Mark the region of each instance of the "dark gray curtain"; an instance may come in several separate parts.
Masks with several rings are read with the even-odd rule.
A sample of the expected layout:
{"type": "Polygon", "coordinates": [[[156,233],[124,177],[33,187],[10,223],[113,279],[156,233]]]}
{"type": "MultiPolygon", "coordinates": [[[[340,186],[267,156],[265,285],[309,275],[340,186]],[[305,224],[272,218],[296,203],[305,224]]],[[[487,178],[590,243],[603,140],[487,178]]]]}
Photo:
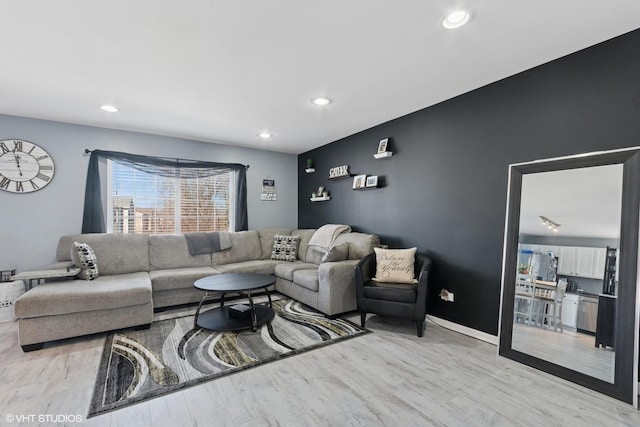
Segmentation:
{"type": "Polygon", "coordinates": [[[98,233],[105,232],[106,228],[102,203],[99,164],[100,160],[113,160],[144,172],[167,177],[198,178],[233,172],[236,178],[235,211],[235,231],[248,230],[247,202],[246,165],[200,161],[162,158],[110,151],[95,150],[91,152],[87,176],[82,229],[82,233],[98,233]]]}

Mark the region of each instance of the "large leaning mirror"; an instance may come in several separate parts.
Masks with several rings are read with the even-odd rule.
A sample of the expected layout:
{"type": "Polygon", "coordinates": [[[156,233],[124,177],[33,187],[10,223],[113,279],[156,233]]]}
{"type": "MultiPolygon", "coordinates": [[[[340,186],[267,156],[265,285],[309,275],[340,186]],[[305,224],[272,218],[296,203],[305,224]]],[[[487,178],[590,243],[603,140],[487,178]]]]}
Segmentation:
{"type": "Polygon", "coordinates": [[[638,366],[637,343],[638,331],[636,311],[640,185],[640,149],[620,151],[514,165],[510,166],[508,203],[503,270],[499,354],[632,404],[637,407],[638,379],[634,368],[638,366]]]}

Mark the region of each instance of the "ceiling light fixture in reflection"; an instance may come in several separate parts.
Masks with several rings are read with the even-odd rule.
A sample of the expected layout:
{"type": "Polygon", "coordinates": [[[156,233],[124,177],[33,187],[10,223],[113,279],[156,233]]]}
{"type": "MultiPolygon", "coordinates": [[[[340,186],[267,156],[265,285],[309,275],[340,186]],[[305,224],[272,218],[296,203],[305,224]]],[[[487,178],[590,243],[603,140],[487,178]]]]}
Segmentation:
{"type": "Polygon", "coordinates": [[[540,217],[542,221],[543,225],[547,226],[547,228],[557,233],[560,226],[560,224],[554,222],[547,218],[543,216],[540,216],[540,217]]]}

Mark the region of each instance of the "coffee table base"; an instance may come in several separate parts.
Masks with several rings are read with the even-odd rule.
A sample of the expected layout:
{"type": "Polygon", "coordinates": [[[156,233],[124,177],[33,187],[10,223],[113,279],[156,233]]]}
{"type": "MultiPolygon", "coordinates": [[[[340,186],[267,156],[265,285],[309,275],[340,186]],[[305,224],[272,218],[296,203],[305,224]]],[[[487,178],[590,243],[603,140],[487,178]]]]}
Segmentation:
{"type": "Polygon", "coordinates": [[[221,331],[234,331],[251,328],[255,333],[258,327],[272,320],[275,314],[272,307],[272,300],[268,287],[275,283],[274,275],[239,273],[226,274],[207,276],[195,281],[194,288],[206,291],[199,304],[194,317],[194,328],[203,328],[221,331]],[[225,306],[225,296],[230,293],[248,299],[249,305],[249,313],[239,313],[240,314],[248,314],[248,317],[238,317],[230,315],[229,308],[225,306]],[[269,301],[269,307],[254,304],[252,293],[259,289],[264,289],[269,301]],[[205,301],[216,297],[220,297],[220,307],[200,313],[202,306],[205,301]]]}
{"type": "Polygon", "coordinates": [[[259,305],[254,305],[256,319],[255,328],[252,321],[252,316],[242,317],[233,317],[229,315],[229,307],[225,306],[211,309],[200,313],[196,320],[196,326],[207,329],[221,331],[234,331],[248,329],[256,330],[260,326],[267,323],[273,319],[275,315],[274,310],[270,307],[259,305]]]}

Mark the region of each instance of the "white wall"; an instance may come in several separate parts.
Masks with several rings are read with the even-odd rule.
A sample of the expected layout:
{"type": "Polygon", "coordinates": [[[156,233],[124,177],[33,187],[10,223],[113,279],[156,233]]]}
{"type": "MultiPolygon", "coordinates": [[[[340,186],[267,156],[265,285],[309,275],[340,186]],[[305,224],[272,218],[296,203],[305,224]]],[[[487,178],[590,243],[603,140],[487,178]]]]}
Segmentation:
{"type": "Polygon", "coordinates": [[[297,156],[293,155],[140,133],[113,130],[33,119],[0,115],[0,139],[23,139],[40,145],[49,152],[55,163],[55,177],[47,187],[30,194],[16,194],[0,191],[0,269],[16,268],[18,272],[42,268],[54,261],[57,242],[61,235],[80,233],[81,228],[86,176],[89,156],[83,152],[85,148],[119,151],[154,156],[248,164],[247,178],[249,229],[271,226],[293,228],[297,227],[297,156]],[[262,180],[268,176],[275,180],[278,201],[260,201],[262,180]]]}

